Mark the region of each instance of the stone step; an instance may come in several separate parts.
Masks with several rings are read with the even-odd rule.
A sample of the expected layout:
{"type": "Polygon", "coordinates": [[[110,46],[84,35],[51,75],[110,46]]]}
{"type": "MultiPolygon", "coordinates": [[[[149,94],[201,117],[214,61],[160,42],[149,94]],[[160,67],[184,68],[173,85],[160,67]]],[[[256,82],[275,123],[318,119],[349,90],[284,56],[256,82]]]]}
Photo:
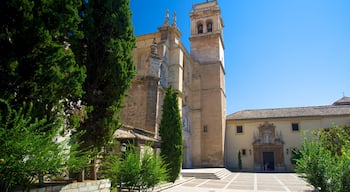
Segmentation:
{"type": "Polygon", "coordinates": [[[229,175],[231,172],[226,169],[224,169],[220,171],[215,173],[216,177],[221,180],[222,179],[229,175]]]}
{"type": "Polygon", "coordinates": [[[181,171],[181,175],[184,177],[194,177],[198,179],[213,179],[220,180],[224,178],[230,174],[231,172],[224,168],[205,168],[203,169],[184,169],[181,171]]]}

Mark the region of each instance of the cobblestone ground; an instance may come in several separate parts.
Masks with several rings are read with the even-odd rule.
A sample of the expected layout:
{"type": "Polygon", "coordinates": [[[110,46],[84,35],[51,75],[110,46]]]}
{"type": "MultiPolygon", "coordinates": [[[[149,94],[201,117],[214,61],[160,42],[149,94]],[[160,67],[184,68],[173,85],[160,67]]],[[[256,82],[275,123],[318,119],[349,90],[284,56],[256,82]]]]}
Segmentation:
{"type": "Polygon", "coordinates": [[[233,192],[257,192],[255,191],[264,192],[312,192],[314,187],[312,187],[302,179],[297,176],[297,174],[291,173],[232,173],[227,176],[221,180],[205,179],[195,179],[188,181],[169,189],[165,190],[167,192],[233,192]]]}

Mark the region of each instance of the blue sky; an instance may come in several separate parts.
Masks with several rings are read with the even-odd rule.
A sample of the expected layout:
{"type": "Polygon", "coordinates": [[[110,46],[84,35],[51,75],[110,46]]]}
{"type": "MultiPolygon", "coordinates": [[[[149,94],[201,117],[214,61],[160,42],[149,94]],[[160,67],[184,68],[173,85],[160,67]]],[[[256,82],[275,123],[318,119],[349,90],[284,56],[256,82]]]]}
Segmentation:
{"type": "MultiPolygon", "coordinates": [[[[343,96],[350,96],[350,0],[219,0],[224,23],[225,60],[226,76],[227,115],[241,110],[322,105],[330,104],[343,96]]],[[[182,41],[189,50],[189,39],[190,26],[189,13],[193,4],[205,2],[205,0],[131,0],[131,5],[135,34],[139,35],[154,32],[163,24],[166,10],[168,8],[171,16],[175,11],[177,15],[177,24],[182,34],[182,41]]]]}

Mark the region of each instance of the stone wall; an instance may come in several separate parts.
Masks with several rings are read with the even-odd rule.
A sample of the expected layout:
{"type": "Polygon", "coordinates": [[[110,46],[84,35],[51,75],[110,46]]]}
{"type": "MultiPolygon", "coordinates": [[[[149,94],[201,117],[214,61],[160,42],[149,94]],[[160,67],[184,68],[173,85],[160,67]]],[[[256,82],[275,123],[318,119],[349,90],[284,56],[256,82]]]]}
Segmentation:
{"type": "Polygon", "coordinates": [[[99,180],[80,182],[76,182],[64,185],[57,185],[49,186],[41,188],[31,189],[30,192],[110,192],[111,183],[110,181],[105,179],[106,180],[99,180]]]}

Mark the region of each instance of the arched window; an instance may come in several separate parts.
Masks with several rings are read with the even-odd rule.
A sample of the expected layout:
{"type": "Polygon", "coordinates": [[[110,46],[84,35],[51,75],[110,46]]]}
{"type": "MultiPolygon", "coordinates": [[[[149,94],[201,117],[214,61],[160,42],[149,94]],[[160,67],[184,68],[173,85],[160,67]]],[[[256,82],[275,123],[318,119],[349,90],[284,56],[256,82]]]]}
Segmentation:
{"type": "Polygon", "coordinates": [[[202,34],[203,32],[203,24],[199,23],[197,26],[197,28],[198,34],[202,34]]]}
{"type": "Polygon", "coordinates": [[[207,25],[207,32],[212,32],[212,22],[208,22],[207,25]]]}

